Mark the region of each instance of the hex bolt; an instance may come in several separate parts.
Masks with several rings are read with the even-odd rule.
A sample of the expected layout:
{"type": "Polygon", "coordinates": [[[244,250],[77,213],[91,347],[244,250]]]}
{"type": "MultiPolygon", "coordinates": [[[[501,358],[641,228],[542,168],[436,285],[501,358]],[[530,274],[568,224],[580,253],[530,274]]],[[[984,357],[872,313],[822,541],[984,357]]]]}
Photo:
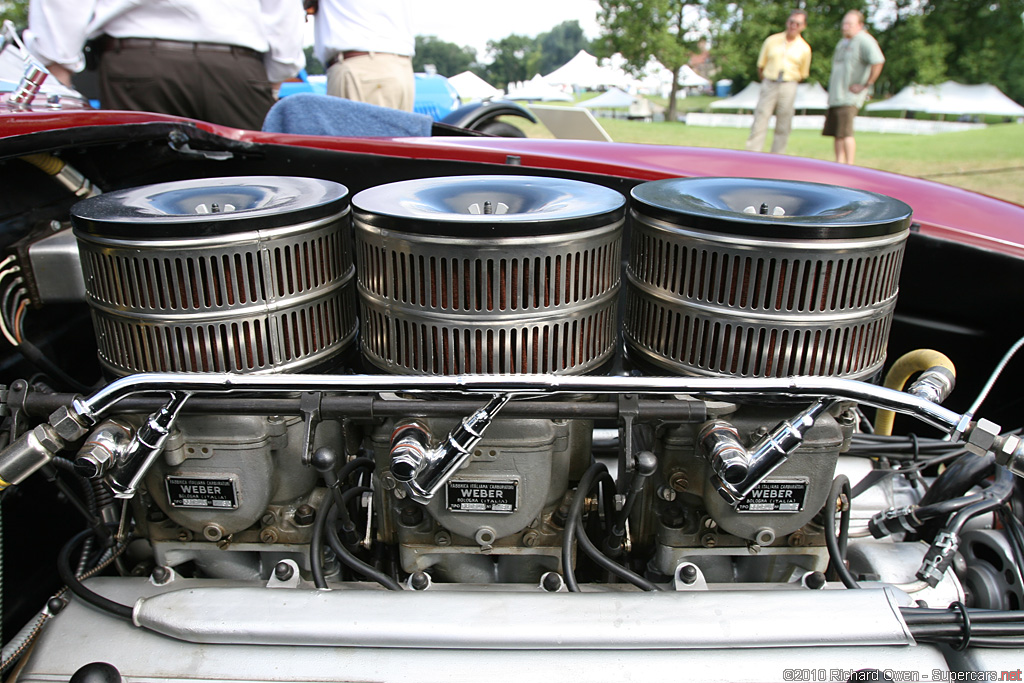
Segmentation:
{"type": "Polygon", "coordinates": [[[687,564],[680,567],[678,572],[678,576],[681,582],[687,585],[691,585],[696,582],[698,575],[697,568],[691,564],[687,564]]]}
{"type": "Polygon", "coordinates": [[[294,513],[293,518],[294,523],[299,526],[307,526],[313,524],[316,518],[316,510],[312,505],[304,504],[297,507],[294,513]]]}
{"type": "Polygon", "coordinates": [[[259,538],[261,542],[268,544],[276,543],[278,539],[278,534],[276,530],[272,528],[266,528],[261,530],[259,538]]]}
{"type": "Polygon", "coordinates": [[[850,409],[846,409],[839,414],[835,419],[840,426],[851,426],[856,424],[858,418],[855,412],[850,409]]]}
{"type": "Polygon", "coordinates": [[[276,564],[274,571],[275,578],[279,581],[285,582],[291,579],[294,574],[294,569],[292,565],[285,561],[281,561],[276,564]]]}

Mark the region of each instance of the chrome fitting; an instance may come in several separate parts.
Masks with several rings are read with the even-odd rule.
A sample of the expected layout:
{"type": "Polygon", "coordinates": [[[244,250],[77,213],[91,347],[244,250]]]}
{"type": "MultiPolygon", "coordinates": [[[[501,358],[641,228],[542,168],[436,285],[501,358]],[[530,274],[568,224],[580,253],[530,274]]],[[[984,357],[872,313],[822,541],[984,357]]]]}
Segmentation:
{"type": "Polygon", "coordinates": [[[429,434],[423,426],[418,423],[405,423],[396,427],[392,435],[390,472],[396,481],[404,483],[413,481],[423,470],[427,466],[428,456],[429,434]]]}
{"type": "Polygon", "coordinates": [[[1024,439],[1016,435],[1008,435],[997,437],[993,451],[997,464],[1004,466],[1015,475],[1019,477],[1024,477],[1024,439]]]}
{"type": "Polygon", "coordinates": [[[58,435],[66,442],[76,441],[86,435],[88,429],[93,423],[89,418],[66,406],[62,406],[50,415],[48,421],[58,435]]]}
{"type": "Polygon", "coordinates": [[[23,481],[33,473],[48,463],[65,446],[65,441],[59,436],[51,425],[44,423],[25,433],[0,453],[0,490],[23,481]]]}
{"type": "Polygon", "coordinates": [[[148,417],[146,421],[138,430],[119,458],[107,479],[108,483],[116,498],[125,499],[133,497],[136,490],[149,468],[163,451],[164,444],[177,417],[191,394],[182,392],[173,392],[170,401],[162,408],[148,417]]]}
{"type": "Polygon", "coordinates": [[[714,420],[705,423],[698,434],[698,441],[702,453],[711,466],[716,475],[729,484],[738,484],[746,478],[750,468],[750,454],[740,440],[738,432],[731,424],[722,420],[714,420]]]}
{"type": "Polygon", "coordinates": [[[800,446],[808,430],[813,426],[815,419],[832,405],[833,401],[820,399],[791,420],[781,422],[750,449],[748,473],[741,481],[731,482],[717,474],[712,479],[712,483],[721,496],[734,507],[744,500],[749,493],[780,465],[800,446]]]}
{"type": "Polygon", "coordinates": [[[124,420],[114,418],[103,421],[93,432],[88,440],[80,449],[74,461],[75,471],[86,478],[94,479],[102,477],[114,467],[126,453],[134,434],[134,426],[124,420]]]}
{"type": "Polygon", "coordinates": [[[940,405],[951,393],[955,385],[955,376],[948,368],[937,366],[924,371],[907,389],[907,393],[940,405]]]}
{"type": "Polygon", "coordinates": [[[971,425],[966,434],[966,439],[965,448],[969,451],[977,455],[983,455],[993,449],[1000,434],[1001,430],[1000,426],[986,419],[981,419],[971,425]]]}
{"type": "Polygon", "coordinates": [[[936,587],[952,563],[960,543],[959,536],[955,533],[940,531],[926,553],[923,562],[916,575],[918,579],[925,582],[932,588],[936,587]]]}
{"type": "Polygon", "coordinates": [[[436,448],[426,449],[425,432],[419,426],[419,435],[410,430],[407,441],[397,429],[393,438],[391,473],[397,481],[401,482],[411,498],[422,504],[428,503],[433,497],[470,456],[495,416],[511,398],[512,394],[502,394],[494,397],[482,408],[477,411],[449,433],[443,442],[436,448]],[[394,443],[396,437],[399,443],[394,443]]]}

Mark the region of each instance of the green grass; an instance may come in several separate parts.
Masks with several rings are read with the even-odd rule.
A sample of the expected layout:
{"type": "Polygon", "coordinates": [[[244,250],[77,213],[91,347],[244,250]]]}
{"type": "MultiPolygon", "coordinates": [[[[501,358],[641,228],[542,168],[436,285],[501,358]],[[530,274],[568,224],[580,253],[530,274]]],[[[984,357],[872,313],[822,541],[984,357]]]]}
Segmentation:
{"type": "MultiPolygon", "coordinates": [[[[931,135],[857,133],[857,165],[930,179],[986,194],[1024,205],[1024,124],[1000,123],[981,129],[931,135]]],[[[622,142],[738,149],[743,149],[748,133],[748,129],[697,127],[680,123],[660,122],[647,123],[622,119],[600,118],[601,123],[615,142],[622,142]]],[[[832,139],[821,136],[818,131],[794,130],[791,135],[787,151],[791,155],[827,160],[834,160],[832,139]]],[[[522,119],[508,119],[514,124],[523,128],[529,137],[553,137],[542,125],[521,125],[522,119]]],[[[689,108],[702,109],[715,99],[710,97],[690,97],[679,102],[689,108]]]]}

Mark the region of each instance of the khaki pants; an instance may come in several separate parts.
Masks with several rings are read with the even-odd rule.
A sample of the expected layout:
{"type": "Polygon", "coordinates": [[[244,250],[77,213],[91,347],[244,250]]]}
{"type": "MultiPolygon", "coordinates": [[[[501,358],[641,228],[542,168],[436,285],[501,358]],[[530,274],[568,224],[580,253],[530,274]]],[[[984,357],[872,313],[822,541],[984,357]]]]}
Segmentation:
{"type": "Polygon", "coordinates": [[[371,53],[366,55],[340,60],[328,69],[328,94],[352,100],[412,112],[415,95],[415,85],[412,67],[412,61],[410,57],[384,53],[371,53]]]}
{"type": "Polygon", "coordinates": [[[748,151],[762,151],[769,123],[773,112],[776,118],[775,130],[771,149],[771,153],[784,153],[791,130],[797,86],[796,82],[783,82],[764,80],[761,84],[761,89],[752,127],[746,146],[748,151]]]}

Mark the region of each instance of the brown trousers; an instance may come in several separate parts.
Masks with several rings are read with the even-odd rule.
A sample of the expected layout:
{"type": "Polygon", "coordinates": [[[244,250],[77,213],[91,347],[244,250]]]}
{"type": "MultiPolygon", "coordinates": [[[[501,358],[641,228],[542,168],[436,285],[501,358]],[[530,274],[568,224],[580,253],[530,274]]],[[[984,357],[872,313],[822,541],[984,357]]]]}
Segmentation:
{"type": "Polygon", "coordinates": [[[268,111],[274,102],[273,92],[261,58],[255,53],[241,49],[222,51],[170,49],[148,46],[107,49],[101,56],[98,70],[102,108],[107,109],[146,111],[176,115],[243,129],[259,130],[268,111]]]}

